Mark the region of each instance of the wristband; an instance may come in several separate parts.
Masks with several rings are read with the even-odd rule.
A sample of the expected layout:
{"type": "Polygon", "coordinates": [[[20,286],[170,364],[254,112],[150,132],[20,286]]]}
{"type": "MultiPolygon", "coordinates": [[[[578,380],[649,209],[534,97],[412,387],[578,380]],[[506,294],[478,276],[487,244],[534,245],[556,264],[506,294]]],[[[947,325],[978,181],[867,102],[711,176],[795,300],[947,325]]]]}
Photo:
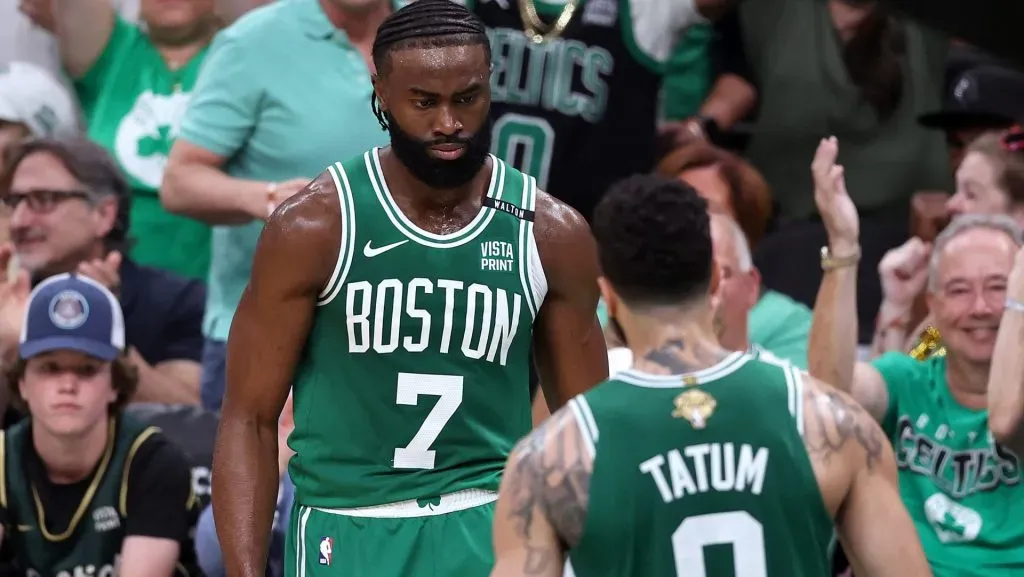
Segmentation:
{"type": "Polygon", "coordinates": [[[840,268],[852,266],[858,263],[860,259],[861,253],[859,246],[849,255],[834,256],[831,252],[830,246],[822,246],[820,251],[821,259],[821,269],[826,272],[840,268]]]}

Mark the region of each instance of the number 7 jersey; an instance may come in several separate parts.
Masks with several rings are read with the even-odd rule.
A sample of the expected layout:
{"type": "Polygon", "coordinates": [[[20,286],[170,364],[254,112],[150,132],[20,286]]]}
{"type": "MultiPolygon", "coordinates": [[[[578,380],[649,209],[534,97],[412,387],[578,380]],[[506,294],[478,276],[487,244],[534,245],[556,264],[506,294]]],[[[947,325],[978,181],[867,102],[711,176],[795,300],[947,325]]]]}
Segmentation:
{"type": "Polygon", "coordinates": [[[528,365],[533,322],[546,294],[546,283],[532,229],[537,188],[534,180],[491,156],[491,180],[479,214],[458,232],[439,236],[418,227],[401,212],[383,177],[378,148],[357,158],[328,168],[339,194],[342,235],[338,261],[330,282],[323,288],[294,382],[294,429],[288,443],[296,453],[289,465],[298,503],[311,507],[354,508],[414,499],[428,499],[465,489],[496,490],[504,463],[515,442],[529,431],[531,424],[528,365]]]}

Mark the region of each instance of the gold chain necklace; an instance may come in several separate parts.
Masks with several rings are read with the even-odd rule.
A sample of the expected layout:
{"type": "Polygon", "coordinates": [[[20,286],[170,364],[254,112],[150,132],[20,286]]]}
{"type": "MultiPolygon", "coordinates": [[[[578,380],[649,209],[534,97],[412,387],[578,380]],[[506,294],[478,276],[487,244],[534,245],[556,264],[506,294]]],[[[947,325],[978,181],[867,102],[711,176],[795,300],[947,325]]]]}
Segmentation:
{"type": "Polygon", "coordinates": [[[518,5],[524,28],[524,32],[529,39],[536,44],[540,44],[558,37],[562,34],[569,24],[581,0],[567,0],[566,4],[559,16],[552,25],[548,26],[544,24],[536,10],[534,0],[519,0],[518,5]]]}

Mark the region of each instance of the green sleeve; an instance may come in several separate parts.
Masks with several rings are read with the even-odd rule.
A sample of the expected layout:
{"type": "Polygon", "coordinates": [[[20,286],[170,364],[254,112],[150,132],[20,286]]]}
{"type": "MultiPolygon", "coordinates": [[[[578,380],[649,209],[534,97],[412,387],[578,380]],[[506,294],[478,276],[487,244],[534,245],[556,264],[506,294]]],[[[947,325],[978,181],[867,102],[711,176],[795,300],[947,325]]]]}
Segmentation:
{"type": "Polygon", "coordinates": [[[122,73],[119,69],[132,49],[137,45],[143,34],[137,25],[127,22],[119,15],[115,15],[115,22],[108,41],[97,59],[84,75],[74,81],[74,87],[86,118],[91,117],[99,95],[110,77],[117,73],[122,73]]]}
{"type": "Polygon", "coordinates": [[[881,423],[886,434],[891,437],[895,429],[901,399],[905,397],[906,391],[924,387],[922,380],[927,378],[927,364],[917,360],[902,352],[896,351],[890,351],[875,359],[870,363],[880,373],[886,384],[888,395],[888,405],[883,419],[881,423]]]}
{"type": "Polygon", "coordinates": [[[702,24],[693,26],[687,30],[675,47],[666,65],[666,71],[663,83],[664,113],[667,120],[683,120],[696,114],[711,89],[711,64],[709,53],[713,32],[711,26],[702,24]]]}
{"type": "Polygon", "coordinates": [[[193,144],[225,158],[233,155],[247,142],[258,120],[264,93],[260,80],[265,77],[252,71],[261,67],[252,63],[254,49],[245,42],[246,37],[229,30],[217,36],[210,48],[198,78],[188,107],[182,119],[179,137],[193,144]]]}

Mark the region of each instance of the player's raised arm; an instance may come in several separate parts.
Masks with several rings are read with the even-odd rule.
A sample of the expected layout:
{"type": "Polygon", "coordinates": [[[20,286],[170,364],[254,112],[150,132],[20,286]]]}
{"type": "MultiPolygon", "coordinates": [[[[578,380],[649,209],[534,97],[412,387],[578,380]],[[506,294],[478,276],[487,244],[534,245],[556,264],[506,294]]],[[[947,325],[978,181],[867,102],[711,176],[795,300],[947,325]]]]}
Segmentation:
{"type": "Polygon", "coordinates": [[[805,375],[804,439],[828,509],[833,514],[839,536],[857,577],[930,577],[932,573],[924,554],[915,526],[900,497],[894,454],[887,439],[874,418],[849,395],[805,375]]]}
{"type": "Polygon", "coordinates": [[[495,566],[491,577],[516,577],[520,576],[563,577],[566,549],[578,544],[586,520],[593,460],[592,449],[588,447],[569,408],[565,406],[517,444],[506,465],[494,517],[495,566]]]}
{"type": "Polygon", "coordinates": [[[277,462],[278,420],[290,389],[294,371],[310,329],[319,292],[331,276],[339,248],[341,229],[338,199],[332,179],[326,172],[297,194],[284,202],[268,220],[256,248],[250,280],[235,314],[228,340],[226,390],[213,466],[213,501],[217,529],[228,577],[262,577],[265,571],[268,544],[279,481],[277,462]]]}
{"type": "Polygon", "coordinates": [[[537,201],[535,236],[548,287],[547,293],[538,315],[535,331],[535,357],[541,385],[548,404],[553,410],[563,405],[570,399],[608,377],[607,350],[596,312],[599,295],[597,280],[599,273],[596,245],[586,221],[573,209],[541,191],[537,201]]]}

